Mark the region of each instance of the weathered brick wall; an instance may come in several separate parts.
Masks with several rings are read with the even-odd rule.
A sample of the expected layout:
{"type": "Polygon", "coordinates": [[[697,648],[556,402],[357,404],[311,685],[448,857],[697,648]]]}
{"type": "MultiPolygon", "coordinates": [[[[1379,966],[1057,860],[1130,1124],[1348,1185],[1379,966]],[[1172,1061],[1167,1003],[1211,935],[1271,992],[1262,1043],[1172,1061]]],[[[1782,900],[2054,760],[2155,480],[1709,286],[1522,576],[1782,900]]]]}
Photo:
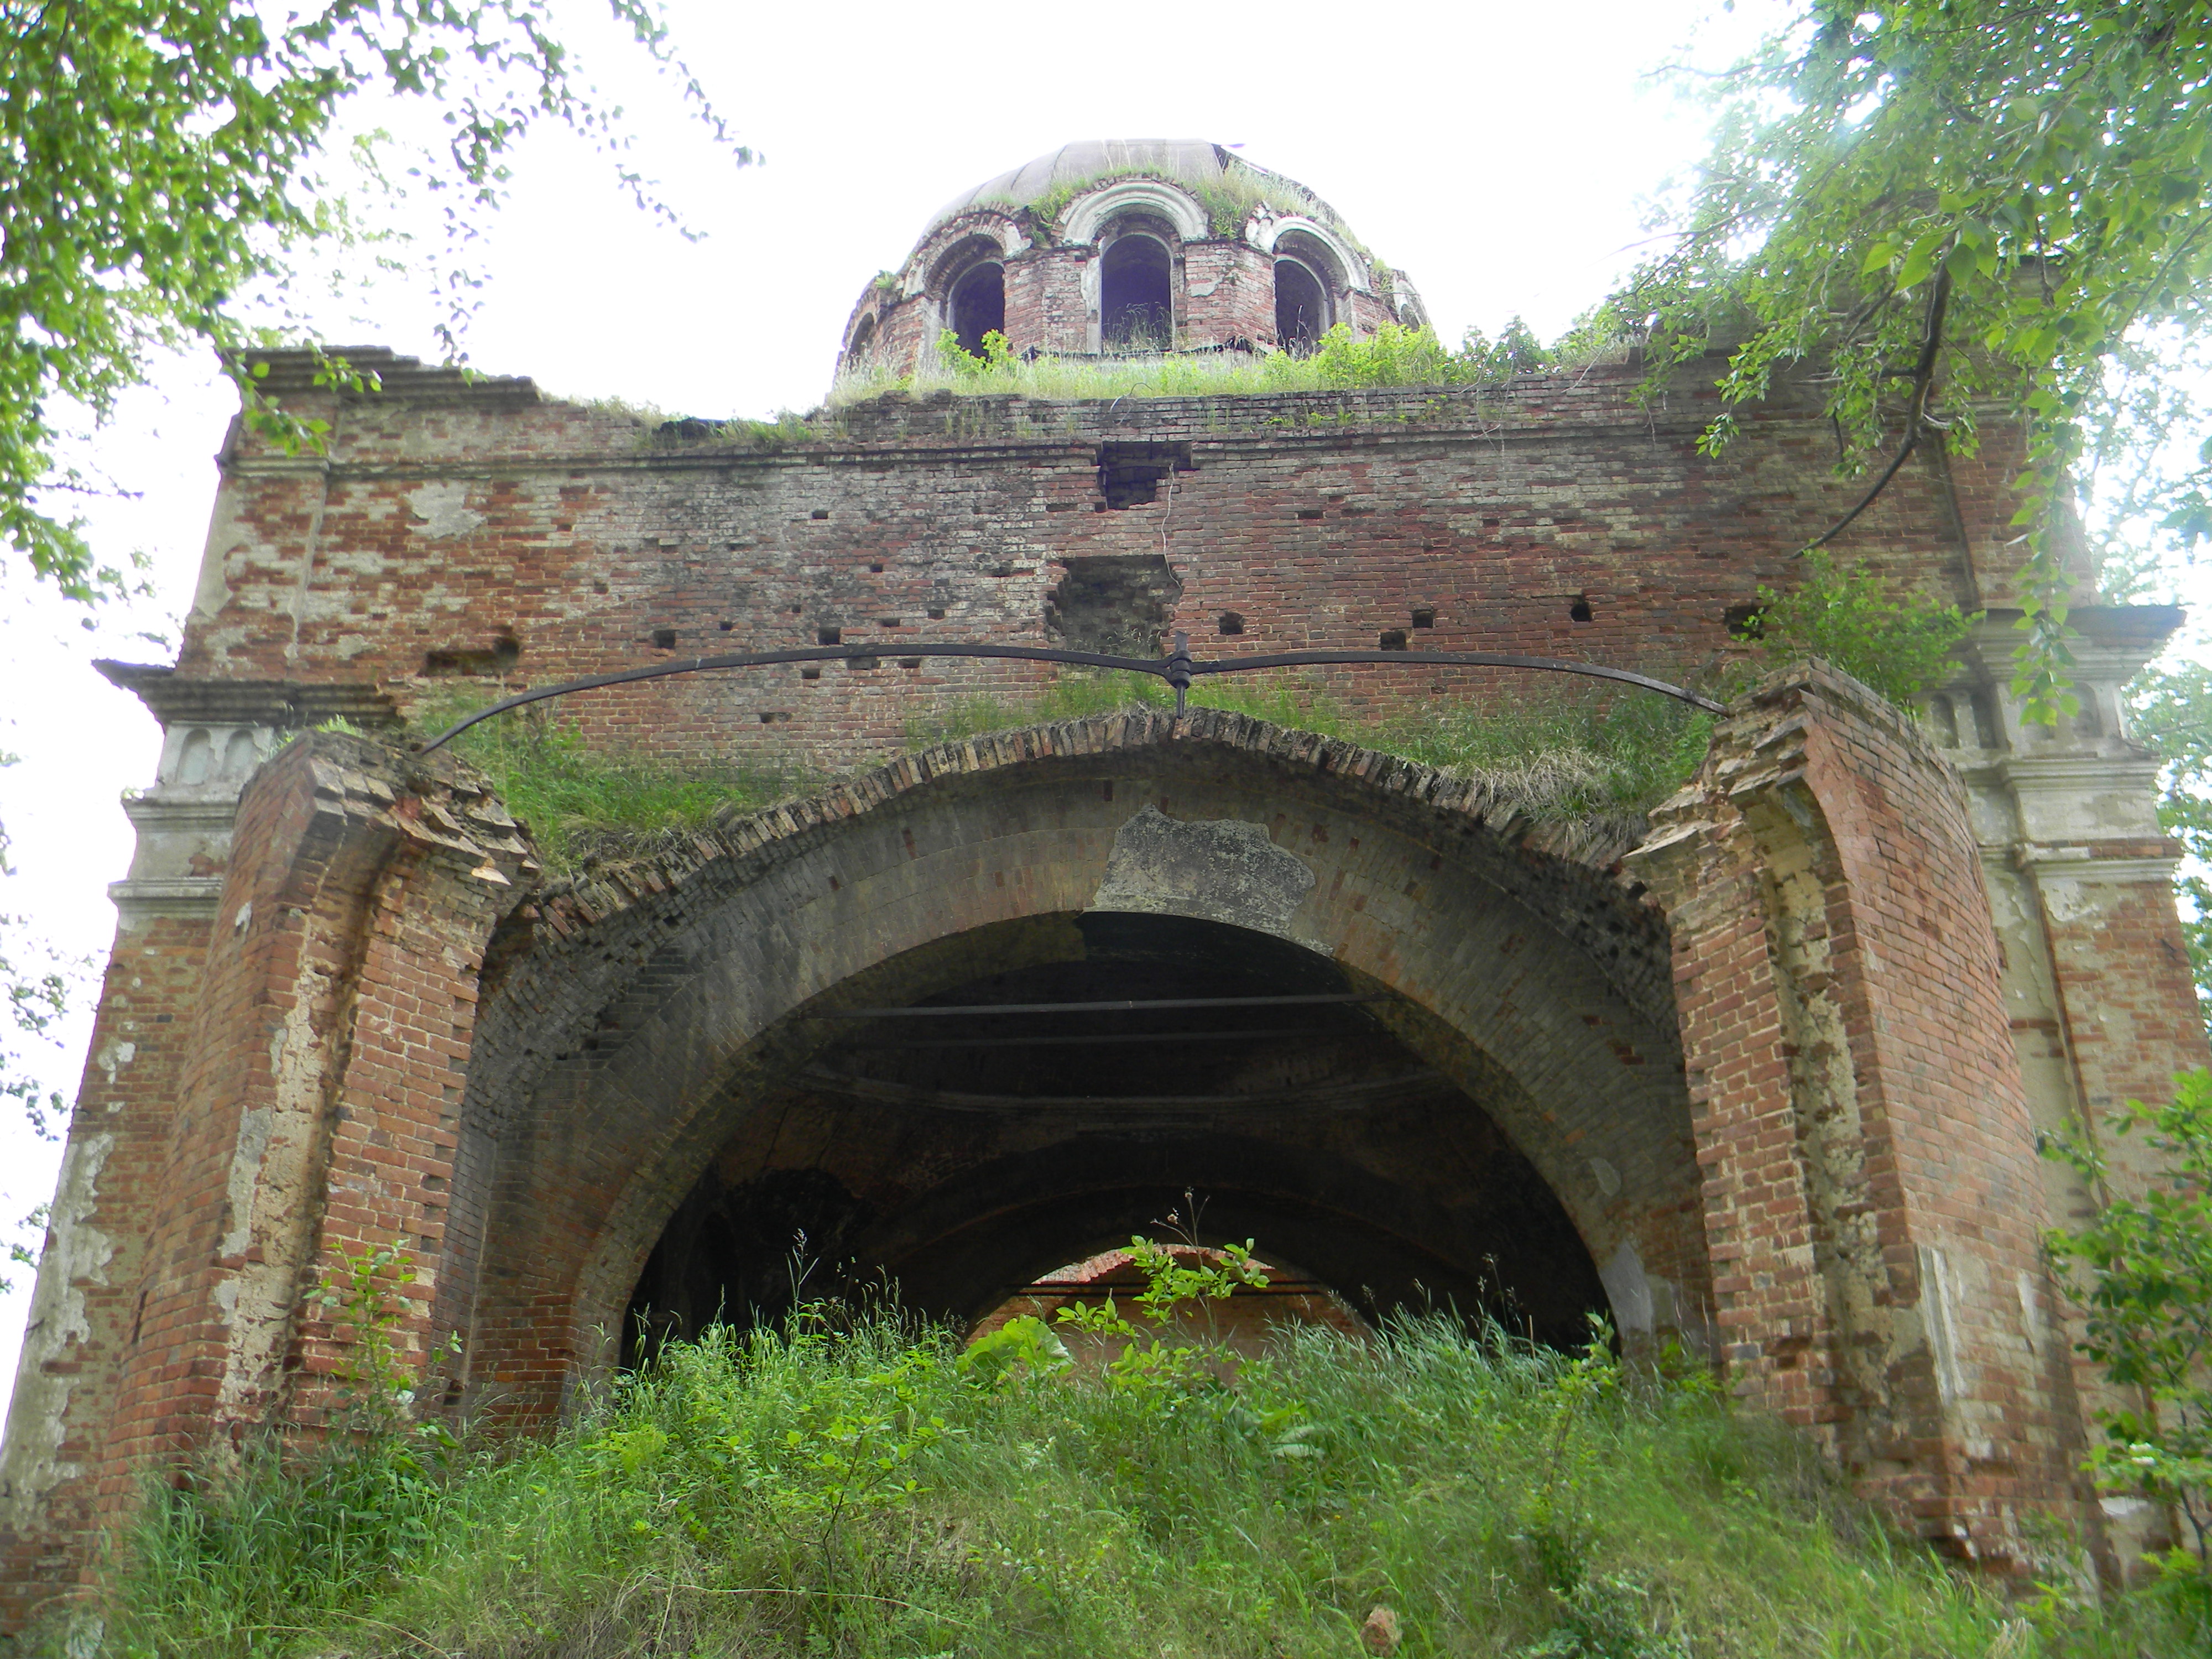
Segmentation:
{"type": "MultiPolygon", "coordinates": [[[[901,744],[911,723],[979,690],[1019,702],[1046,681],[1042,667],[900,658],[904,641],[1048,642],[1052,597],[1087,558],[1160,563],[1178,628],[1203,652],[1375,647],[1391,630],[1428,649],[1502,649],[1687,672],[1728,648],[1727,613],[1796,575],[1790,552],[1830,522],[1858,487],[1829,477],[1825,429],[1787,405],[1748,421],[1747,435],[1715,460],[1693,453],[1706,404],[1686,395],[1659,416],[1637,405],[1633,365],[1491,389],[1031,406],[1015,400],[889,400],[844,411],[819,440],[784,449],[653,434],[623,416],[539,401],[525,382],[459,386],[393,367],[385,398],[353,402],[287,390],[287,399],[334,422],[328,464],[301,465],[233,438],[209,558],[179,662],[182,674],[378,685],[402,706],[729,650],[880,641],[878,666],[760,669],[574,700],[565,712],[608,739],[672,754],[848,764],[901,744]],[[1150,503],[1109,509],[1099,490],[1101,445],[1118,440],[1188,444],[1191,469],[1170,475],[1150,503]]],[[[1896,577],[1966,599],[2000,583],[2019,554],[1988,538],[1961,547],[1942,475],[1911,468],[1852,531],[1848,548],[1896,577]]],[[[1480,675],[1346,669],[1316,676],[1336,697],[1376,713],[1490,686],[1480,675]]],[[[2002,507],[1972,499],[1961,510],[2000,523],[2002,507]]]]}
{"type": "MultiPolygon", "coordinates": [[[[111,1040],[94,1048],[94,1066],[145,1066],[144,1083],[115,1099],[121,1166],[104,1170],[100,1200],[68,1217],[60,1256],[111,1241],[86,1267],[85,1334],[72,1352],[29,1353],[47,1395],[28,1392],[10,1414],[11,1435],[55,1442],[68,1463],[3,1517],[11,1592],[25,1587],[14,1562],[59,1553],[88,1565],[91,1538],[132,1502],[142,1471],[213,1435],[289,1415],[310,1423],[326,1402],[311,1380],[341,1367],[343,1340],[306,1300],[314,1285],[342,1277],[345,1255],[389,1245],[440,1253],[461,1062],[468,1051],[483,941],[534,867],[503,813],[455,762],[404,768],[375,745],[326,734],[295,744],[259,772],[240,801],[237,847],[212,939],[125,938],[102,1018],[111,1040]],[[123,1054],[114,1041],[137,1012],[150,951],[167,949],[176,958],[150,998],[173,1014],[141,1054],[123,1054]],[[61,1395],[53,1382],[81,1373],[90,1385],[61,1395]]],[[[399,1341],[422,1351],[435,1266],[412,1292],[399,1341]]],[[[86,1147],[108,1127],[100,1085],[88,1082],[75,1133],[86,1147]]]]}
{"type": "Polygon", "coordinates": [[[1731,712],[1696,783],[1656,814],[1654,837],[1630,860],[1666,902],[1674,928],[1677,986],[1724,1352],[1745,1395],[1823,1436],[1848,1468],[1943,1546],[2000,1566],[2027,1559],[2019,1519],[2032,1510],[2074,1507],[2081,1430],[2065,1346],[2039,1248],[2045,1212],[2035,1136],[2004,1016],[1995,938],[1963,787],[1913,725],[1854,682],[1816,665],[1773,678],[1731,712]]]}
{"type": "Polygon", "coordinates": [[[172,1103],[189,1050],[190,1024],[208,939],[205,925],[190,919],[153,916],[119,932],[106,970],[27,1323],[0,1464],[0,1632],[15,1627],[27,1610],[27,1586],[67,1584],[93,1556],[98,1534],[87,1471],[100,1461],[124,1357],[137,1340],[135,1315],[145,1232],[160,1194],[172,1103]]]}

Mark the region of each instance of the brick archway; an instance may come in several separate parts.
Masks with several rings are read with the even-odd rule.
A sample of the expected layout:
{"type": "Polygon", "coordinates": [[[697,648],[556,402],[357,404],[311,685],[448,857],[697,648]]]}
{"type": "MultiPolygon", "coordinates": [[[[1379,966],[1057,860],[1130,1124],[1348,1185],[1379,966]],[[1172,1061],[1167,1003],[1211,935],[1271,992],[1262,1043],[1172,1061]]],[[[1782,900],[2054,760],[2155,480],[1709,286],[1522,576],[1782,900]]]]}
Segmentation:
{"type": "MultiPolygon", "coordinates": [[[[914,1003],[992,974],[1038,969],[1079,957],[1085,915],[1145,915],[1244,929],[1339,982],[1381,996],[1370,1015],[1426,1067],[1468,1123],[1490,1123],[1555,1199],[1632,1341],[1698,1318],[1708,1296],[1696,1164],[1673,1012],[1666,927],[1616,866],[1621,848],[1601,835],[1528,824],[1477,787],[1410,763],[1239,717],[1201,711],[1184,720],[1123,714],[975,740],[901,762],[810,801],[732,824],[689,857],[555,897],[494,945],[470,1066],[451,1211],[483,1244],[449,1251],[433,1322],[470,1331],[470,1388],[530,1419],[611,1358],[633,1286],[672,1217],[720,1153],[836,1039],[825,1009],[914,1003]]],[[[1400,1149],[1345,1176],[1397,1199],[1314,1202],[1302,1261],[1331,1239],[1354,1255],[1384,1234],[1437,1263],[1451,1261],[1449,1184],[1389,1176],[1448,1129],[1404,1125],[1400,1149]]],[[[959,1225],[960,1194],[1001,1218],[1024,1206],[988,1201],[992,1191],[1030,1194],[1030,1211],[1060,1201],[1033,1174],[1050,1144],[1014,1136],[970,1159],[954,1180],[904,1218],[910,1246],[966,1232],[971,1255],[1014,1248],[1018,1225],[959,1225]]],[[[1287,1216],[1301,1180],[1295,1158],[1234,1132],[1190,1148],[1198,1170],[1269,1166],[1253,1183],[1223,1182],[1237,1213],[1287,1216]]],[[[976,1280],[951,1273],[927,1293],[933,1304],[971,1313],[976,1280]]],[[[1109,1224],[1107,1204],[1064,1228],[1070,1249],[1109,1224]]],[[[908,1282],[930,1280],[929,1251],[908,1249],[908,1282]]],[[[893,1133],[882,1113],[848,1139],[893,1133]]]]}

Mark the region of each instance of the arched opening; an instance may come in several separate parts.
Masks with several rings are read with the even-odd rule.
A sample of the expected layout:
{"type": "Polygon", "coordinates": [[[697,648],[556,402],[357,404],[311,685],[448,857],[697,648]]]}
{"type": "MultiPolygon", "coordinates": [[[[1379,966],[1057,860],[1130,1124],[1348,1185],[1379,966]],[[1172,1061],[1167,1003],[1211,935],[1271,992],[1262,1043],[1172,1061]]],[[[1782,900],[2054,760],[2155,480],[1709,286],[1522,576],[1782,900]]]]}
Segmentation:
{"type": "Polygon", "coordinates": [[[962,349],[972,356],[983,356],[983,338],[988,332],[1005,332],[1006,308],[1003,266],[994,261],[975,266],[960,276],[952,287],[949,306],[951,325],[962,349]]]}
{"type": "Polygon", "coordinates": [[[1165,351],[1173,345],[1174,317],[1171,294],[1171,260],[1167,246],[1150,235],[1127,234],[1116,239],[1106,252],[1101,264],[1101,337],[1105,350],[1133,353],[1165,351]]]}
{"type": "Polygon", "coordinates": [[[875,318],[872,316],[863,319],[854,330],[845,356],[846,367],[855,368],[863,365],[874,338],[877,326],[875,318]]]}
{"type": "Polygon", "coordinates": [[[1277,342],[1280,349],[1302,356],[1312,353],[1329,325],[1329,310],[1327,292],[1315,271],[1297,260],[1279,258],[1274,266],[1276,327],[1277,342]]]}
{"type": "Polygon", "coordinates": [[[1035,960],[1035,929],[980,929],[959,945],[965,976],[908,1003],[849,1005],[828,1021],[829,1041],[763,1089],[666,1224],[631,1296],[626,1352],[634,1358],[659,1335],[781,1316],[798,1294],[848,1293],[894,1281],[909,1309],[969,1322],[988,1316],[1051,1273],[1146,1233],[1172,1211],[1206,1243],[1247,1239],[1296,1265],[1316,1298],[1335,1298],[1370,1320],[1401,1307],[1456,1307],[1564,1345],[1581,1340],[1607,1294],[1575,1225],[1541,1176],[1480,1105],[1416,1054],[1391,1027],[1389,994],[1363,988],[1328,957],[1272,935],[1186,916],[1098,912],[1059,919],[1056,953],[1035,960]]]}

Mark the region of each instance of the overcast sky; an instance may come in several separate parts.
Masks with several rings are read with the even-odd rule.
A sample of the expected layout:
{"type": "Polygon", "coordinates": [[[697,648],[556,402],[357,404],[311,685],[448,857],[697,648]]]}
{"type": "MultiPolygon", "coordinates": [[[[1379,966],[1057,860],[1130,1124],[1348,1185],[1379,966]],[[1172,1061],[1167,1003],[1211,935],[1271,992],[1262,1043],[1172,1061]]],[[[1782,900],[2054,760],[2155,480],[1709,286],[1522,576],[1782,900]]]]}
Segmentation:
{"type": "MultiPolygon", "coordinates": [[[[676,116],[673,90],[646,76],[584,1],[558,3],[592,76],[633,111],[639,163],[704,237],[692,243],[638,215],[599,158],[552,134],[519,157],[513,202],[481,248],[490,288],[469,348],[476,365],[572,397],[620,397],[678,414],[757,415],[812,407],[824,391],[844,319],[870,276],[900,264],[934,208],[977,183],[1078,137],[1190,137],[1221,143],[1319,192],[1380,256],[1408,271],[1448,339],[1473,325],[1493,334],[1516,313],[1548,338],[1596,300],[1635,255],[1647,197],[1698,152],[1702,118],[1651,82],[1711,13],[1698,59],[1723,62],[1780,14],[1765,0],[1723,14],[1714,0],[1584,0],[1565,5],[1011,8],[967,4],[775,7],[672,0],[675,30],[712,95],[765,164],[738,171],[676,116]]],[[[131,635],[166,627],[191,591],[216,479],[212,462],[234,402],[203,356],[164,365],[157,387],[129,400],[91,458],[135,498],[93,503],[92,533],[106,558],[146,554],[157,597],[86,632],[76,614],[14,578],[0,580],[0,746],[24,758],[0,773],[0,818],[15,838],[15,877],[0,880],[0,905],[68,954],[105,956],[115,921],[104,885],[125,872],[131,840],[117,795],[152,781],[159,732],[137,703],[91,672],[93,656],[167,661],[173,648],[131,635]]],[[[361,306],[323,313],[332,337],[434,354],[428,302],[402,280],[387,280],[361,306]]],[[[0,1126],[0,1223],[50,1196],[58,1149],[33,1140],[11,1114],[0,1126]]],[[[0,1385],[11,1383],[29,1276],[0,1305],[0,1385]]],[[[88,1006],[41,1067],[64,1093],[74,1091],[88,1006]]],[[[362,123],[420,128],[419,116],[386,109],[362,123]]]]}

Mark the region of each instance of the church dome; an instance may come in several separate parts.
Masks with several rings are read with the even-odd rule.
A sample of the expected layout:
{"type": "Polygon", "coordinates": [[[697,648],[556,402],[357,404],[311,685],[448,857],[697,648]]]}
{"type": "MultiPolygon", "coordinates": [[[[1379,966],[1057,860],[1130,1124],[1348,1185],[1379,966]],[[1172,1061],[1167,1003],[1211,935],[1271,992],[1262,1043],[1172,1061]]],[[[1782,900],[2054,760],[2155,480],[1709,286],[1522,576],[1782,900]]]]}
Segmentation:
{"type": "Polygon", "coordinates": [[[840,349],[842,396],[917,383],[1002,348],[1021,357],[1098,361],[1193,353],[1310,352],[1332,327],[1367,334],[1387,324],[1424,325],[1418,299],[1405,275],[1378,262],[1332,208],[1304,186],[1207,141],[1155,139],[1072,142],[963,192],[938,210],[902,265],[873,279],[853,311],[840,349]]]}

